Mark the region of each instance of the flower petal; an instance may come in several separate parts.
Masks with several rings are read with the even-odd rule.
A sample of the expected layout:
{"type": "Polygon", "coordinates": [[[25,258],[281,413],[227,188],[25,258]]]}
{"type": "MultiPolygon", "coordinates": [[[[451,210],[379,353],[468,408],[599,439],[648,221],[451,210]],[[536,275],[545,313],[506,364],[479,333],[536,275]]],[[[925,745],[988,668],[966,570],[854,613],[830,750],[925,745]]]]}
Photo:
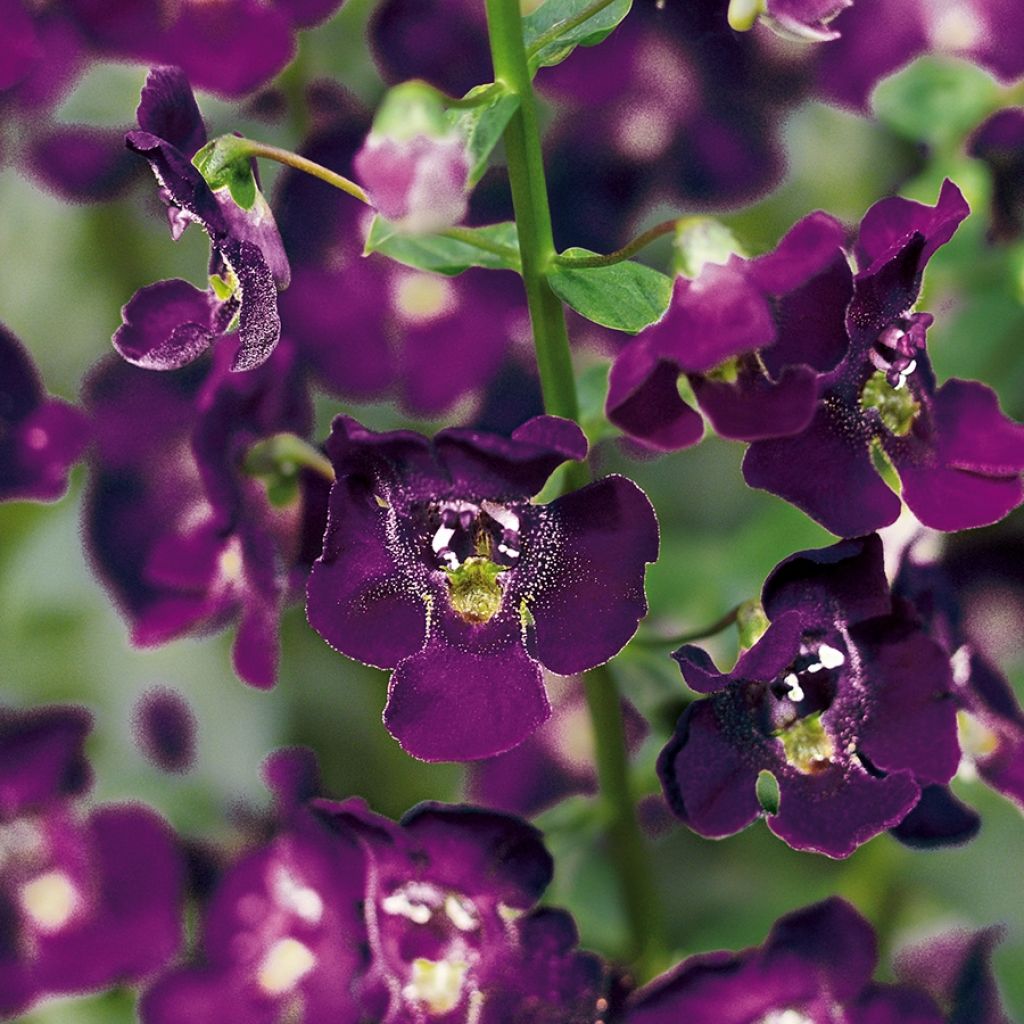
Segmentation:
{"type": "Polygon", "coordinates": [[[210,345],[216,336],[213,302],[209,293],[198,289],[183,280],[174,279],[158,282],[140,289],[122,309],[123,324],[113,336],[113,346],[129,362],[146,369],[167,370],[177,369],[197,359],[210,345]]]}

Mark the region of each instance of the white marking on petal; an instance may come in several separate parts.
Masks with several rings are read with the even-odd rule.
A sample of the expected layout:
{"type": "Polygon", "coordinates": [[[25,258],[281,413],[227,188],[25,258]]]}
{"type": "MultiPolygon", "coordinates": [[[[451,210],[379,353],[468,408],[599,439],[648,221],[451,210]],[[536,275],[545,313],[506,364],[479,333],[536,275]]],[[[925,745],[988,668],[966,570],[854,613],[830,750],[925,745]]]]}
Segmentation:
{"type": "Polygon", "coordinates": [[[843,653],[836,649],[826,644],[822,644],[819,648],[817,653],[820,663],[827,669],[835,669],[845,664],[846,659],[843,653]]]}
{"type": "Polygon", "coordinates": [[[448,960],[432,961],[425,958],[417,958],[412,965],[412,979],[402,992],[409,1001],[425,1004],[431,1013],[439,1015],[452,1011],[461,1001],[462,991],[469,965],[463,960],[452,961],[448,960]]]}
{"type": "Polygon", "coordinates": [[[63,871],[55,870],[46,873],[21,886],[19,893],[20,902],[24,911],[32,920],[39,930],[48,933],[57,932],[65,926],[72,916],[79,902],[79,897],[76,889],[70,878],[63,871]]]}
{"type": "Polygon", "coordinates": [[[294,938],[286,937],[275,942],[269,949],[258,970],[257,977],[258,985],[269,995],[279,995],[292,991],[298,984],[316,965],[316,958],[309,948],[294,938]]]}
{"type": "Polygon", "coordinates": [[[323,913],[323,901],[315,890],[304,885],[283,867],[279,867],[274,875],[273,884],[274,896],[279,905],[292,911],[306,922],[316,925],[321,920],[323,913]]]}
{"type": "Polygon", "coordinates": [[[450,893],[445,900],[445,912],[451,922],[461,931],[476,931],[479,927],[479,920],[475,905],[467,898],[458,896],[450,893]]]}

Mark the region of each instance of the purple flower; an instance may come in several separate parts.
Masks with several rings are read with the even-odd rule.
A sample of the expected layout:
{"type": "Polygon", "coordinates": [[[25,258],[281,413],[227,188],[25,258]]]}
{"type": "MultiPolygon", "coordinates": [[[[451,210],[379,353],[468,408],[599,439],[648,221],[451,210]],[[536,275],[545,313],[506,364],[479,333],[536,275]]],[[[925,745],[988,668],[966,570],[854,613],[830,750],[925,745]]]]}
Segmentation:
{"type": "Polygon", "coordinates": [[[773,252],[749,261],[733,255],[726,265],[707,263],[696,280],[678,277],[666,314],[624,347],[612,367],[607,404],[608,418],[633,438],[655,449],[672,450],[697,443],[703,435],[703,419],[678,395],[677,378],[686,372],[698,402],[720,435],[745,440],[790,435],[805,428],[814,414],[818,374],[833,369],[845,353],[847,342],[842,319],[851,294],[850,274],[842,246],[845,232],[837,220],[817,212],[796,224],[773,252]]]}
{"type": "Polygon", "coordinates": [[[211,241],[210,288],[204,291],[178,278],[142,287],[122,310],[123,324],[112,338],[115,348],[128,361],[148,369],[177,369],[194,360],[237,320],[240,345],[231,369],[248,371],[266,361],[281,335],[276,290],[287,287],[291,271],[271,211],[257,187],[251,208],[242,210],[225,187],[213,191],[189,159],[206,141],[205,126],[185,76],[179,68],[157,68],[149,74],[138,110],[139,130],[127,133],[128,148],[146,158],[155,174],[167,210],[172,235],[176,240],[190,223],[200,223],[211,241]]]}
{"type": "Polygon", "coordinates": [[[470,166],[465,137],[448,123],[442,101],[431,88],[419,82],[409,82],[392,89],[385,98],[375,117],[373,127],[355,158],[355,168],[378,212],[405,234],[425,234],[439,231],[457,224],[465,217],[468,206],[468,181],[470,166]]]}
{"type": "Polygon", "coordinates": [[[159,969],[175,952],[181,941],[180,907],[183,871],[173,836],[165,823],[147,807],[104,805],[84,816],[75,805],[91,785],[91,773],[82,748],[92,720],[82,708],[55,706],[28,711],[0,710],[0,887],[4,909],[4,941],[0,957],[0,1016],[16,1016],[44,995],[101,990],[118,983],[135,982],[159,969]]]}
{"type": "Polygon", "coordinates": [[[397,825],[368,811],[360,800],[338,804],[320,800],[320,814],[329,815],[336,826],[357,834],[367,856],[366,921],[372,963],[359,985],[366,1018],[386,1024],[419,1024],[434,1020],[470,1020],[484,1024],[592,1024],[605,982],[599,958],[576,950],[577,934],[570,915],[555,909],[532,909],[552,878],[553,865],[538,831],[516,818],[477,808],[426,803],[411,810],[397,825]]]}
{"type": "Polygon", "coordinates": [[[188,702],[176,691],[158,686],[144,694],[136,704],[133,716],[137,743],[146,757],[163,771],[178,773],[187,772],[195,761],[195,743],[196,721],[188,702]]]}
{"type": "Polygon", "coordinates": [[[772,624],[727,675],[719,672],[703,649],[686,645],[674,654],[691,689],[710,696],[687,707],[658,763],[668,804],[685,823],[703,836],[720,837],[738,832],[764,813],[755,790],[761,772],[772,773],[778,784],[778,805],[766,818],[770,829],[792,847],[844,858],[862,843],[905,818],[919,800],[923,785],[948,783],[960,761],[949,662],[941,646],[929,638],[907,607],[892,600],[883,570],[881,541],[873,536],[795,555],[780,564],[765,583],[761,601],[772,624]]]}
{"type": "Polygon", "coordinates": [[[927,53],[945,53],[969,59],[994,73],[1000,79],[1009,83],[1024,74],[1024,46],[1018,29],[1019,9],[1015,0],[858,0],[832,24],[840,37],[817,55],[819,88],[826,97],[843,105],[867,110],[871,92],[877,81],[910,63],[917,56],[927,53]]]}
{"type": "Polygon", "coordinates": [[[944,933],[900,951],[895,958],[895,971],[901,982],[914,985],[929,993],[943,1009],[946,1024],[1013,1024],[1003,1007],[992,971],[991,959],[994,947],[1002,937],[1002,929],[997,926],[976,931],[961,930],[944,933]]]}
{"type": "MultiPolygon", "coordinates": [[[[1024,715],[1011,685],[966,629],[960,598],[981,575],[981,566],[968,560],[957,568],[946,565],[943,556],[937,561],[919,560],[916,544],[906,550],[893,591],[912,603],[934,639],[941,645],[950,660],[962,751],[961,774],[977,774],[982,780],[1024,809],[1024,715]]],[[[937,841],[956,841],[961,838],[954,824],[963,816],[953,795],[945,791],[933,798],[943,816],[934,818],[932,826],[937,841]],[[941,825],[949,817],[950,825],[941,825]]],[[[1006,558],[1006,549],[1000,548],[1001,557],[1006,558]]]]}
{"type": "Polygon", "coordinates": [[[835,897],[779,918],[762,946],[736,953],[718,952],[693,956],[631,997],[623,1024],[715,1024],[757,1022],[761,1024],[811,1024],[836,1021],[845,1024],[944,1024],[943,1015],[928,996],[913,987],[878,984],[871,979],[877,960],[877,943],[871,925],[848,904],[835,897]]]}
{"type": "Polygon", "coordinates": [[[47,395],[29,354],[13,334],[0,324],[0,501],[26,499],[48,501],[60,498],[67,489],[69,469],[86,448],[89,429],[86,418],[77,408],[47,395]]]}
{"type": "Polygon", "coordinates": [[[132,642],[141,646],[158,645],[185,634],[215,630],[236,619],[239,625],[234,647],[235,671],[249,683],[266,688],[274,683],[278,653],[277,621],[286,598],[300,585],[309,559],[307,530],[322,536],[322,488],[304,476],[301,495],[279,507],[270,504],[264,484],[243,472],[242,463],[252,445],[281,431],[307,434],[312,422],[303,376],[289,347],[280,345],[265,366],[246,375],[230,374],[231,348],[221,346],[212,364],[203,362],[174,375],[150,375],[120,361],[101,363],[86,384],[86,404],[95,418],[98,440],[92,483],[84,511],[86,537],[95,568],[131,625],[132,642]]]}
{"type": "Polygon", "coordinates": [[[934,208],[900,198],[885,199],[871,207],[862,222],[855,252],[859,269],[854,279],[854,294],[846,313],[849,351],[835,369],[820,376],[818,404],[809,426],[794,436],[753,442],[742,465],[747,483],[783,497],[839,536],[857,536],[895,521],[902,504],[875,469],[873,451],[883,452],[901,478],[903,500],[922,523],[948,532],[995,522],[1020,503],[1023,496],[1024,428],[1001,414],[995,393],[982,384],[952,379],[937,389],[926,351],[926,333],[934,317],[914,310],[925,266],[933,253],[950,238],[969,210],[957,187],[947,180],[934,208]]]}
{"type": "Polygon", "coordinates": [[[410,431],[376,434],[347,417],[337,417],[326,448],[336,470],[323,551],[309,579],[307,609],[310,624],[338,651],[372,665],[393,669],[384,723],[408,752],[424,760],[470,760],[499,754],[519,744],[550,716],[540,665],[559,674],[574,674],[610,659],[626,644],[646,610],[643,586],[645,564],[657,557],[658,532],[653,510],[641,490],[624,477],[612,476],[542,506],[529,503],[558,464],[586,455],[586,440],[576,424],[546,415],[529,420],[507,438],[456,429],[442,431],[432,441],[410,431]]]}
{"type": "Polygon", "coordinates": [[[749,31],[760,19],[784,37],[803,41],[822,42],[838,38],[839,33],[832,29],[829,23],[843,10],[852,4],[854,0],[730,0],[727,16],[730,27],[737,31],[749,31]]]}
{"type": "Polygon", "coordinates": [[[240,97],[265,84],[294,57],[296,29],[321,22],[341,6],[343,0],[276,0],[271,4],[250,0],[226,0],[216,3],[181,3],[169,8],[144,0],[69,0],[65,5],[91,49],[101,56],[144,63],[178,65],[196,85],[228,97],[240,97]]]}
{"type": "Polygon", "coordinates": [[[992,177],[992,221],[988,236],[995,242],[1008,242],[1019,238],[1024,232],[1024,106],[1002,109],[984,121],[972,134],[967,142],[967,153],[987,164],[992,177]]]}

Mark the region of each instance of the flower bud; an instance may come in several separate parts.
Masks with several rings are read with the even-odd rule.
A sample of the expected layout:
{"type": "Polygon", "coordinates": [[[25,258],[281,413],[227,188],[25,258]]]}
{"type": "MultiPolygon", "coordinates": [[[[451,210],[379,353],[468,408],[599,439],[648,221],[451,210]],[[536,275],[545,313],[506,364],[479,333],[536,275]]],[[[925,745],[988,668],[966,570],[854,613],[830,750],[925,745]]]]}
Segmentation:
{"type": "Polygon", "coordinates": [[[424,234],[437,232],[460,222],[467,210],[470,163],[464,137],[447,121],[442,103],[436,93],[422,83],[410,82],[391,90],[377,114],[373,127],[355,161],[356,171],[378,212],[405,234],[424,234]]]}

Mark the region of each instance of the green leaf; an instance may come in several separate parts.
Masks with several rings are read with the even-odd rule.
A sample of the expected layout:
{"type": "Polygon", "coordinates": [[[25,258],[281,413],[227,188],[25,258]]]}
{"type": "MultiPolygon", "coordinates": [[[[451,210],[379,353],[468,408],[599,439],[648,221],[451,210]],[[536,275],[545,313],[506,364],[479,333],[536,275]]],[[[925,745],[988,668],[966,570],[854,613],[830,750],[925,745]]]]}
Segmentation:
{"type": "MultiPolygon", "coordinates": [[[[558,297],[587,319],[613,329],[636,333],[660,318],[667,308],[672,293],[672,278],[655,270],[630,260],[604,267],[578,268],[557,265],[548,274],[549,285],[558,297]]],[[[573,248],[562,254],[568,256],[589,256],[594,254],[585,249],[573,248]]]]}
{"type": "Polygon", "coordinates": [[[514,222],[505,222],[478,228],[454,229],[463,237],[456,238],[448,234],[412,236],[401,234],[386,220],[378,216],[373,220],[365,245],[364,253],[379,252],[402,264],[419,269],[454,276],[471,267],[519,270],[518,247],[516,228],[514,222]]]}
{"type": "Polygon", "coordinates": [[[576,46],[593,46],[603,41],[628,14],[633,0],[616,0],[579,24],[571,24],[593,4],[595,0],[545,0],[536,10],[522,20],[531,72],[535,72],[538,68],[555,65],[563,61],[576,46]]]}
{"type": "Polygon", "coordinates": [[[904,70],[882,82],[872,93],[872,105],[878,118],[899,134],[916,141],[923,141],[935,145],[958,145],[965,135],[999,104],[999,88],[993,79],[978,67],[965,61],[947,57],[926,56],[919,59],[904,70]]]}
{"type": "Polygon", "coordinates": [[[246,148],[248,141],[233,135],[225,135],[211,141],[196,152],[191,161],[200,172],[212,190],[216,191],[227,188],[236,204],[243,209],[250,210],[256,201],[258,191],[253,171],[252,160],[246,148]]]}
{"type": "MultiPolygon", "coordinates": [[[[465,137],[471,165],[467,187],[473,187],[486,171],[490,155],[501,138],[508,123],[520,104],[519,96],[499,90],[491,99],[469,109],[458,109],[448,112],[454,127],[465,137]]],[[[469,98],[485,90],[493,89],[494,85],[484,85],[471,90],[465,98],[469,98]]]]}

